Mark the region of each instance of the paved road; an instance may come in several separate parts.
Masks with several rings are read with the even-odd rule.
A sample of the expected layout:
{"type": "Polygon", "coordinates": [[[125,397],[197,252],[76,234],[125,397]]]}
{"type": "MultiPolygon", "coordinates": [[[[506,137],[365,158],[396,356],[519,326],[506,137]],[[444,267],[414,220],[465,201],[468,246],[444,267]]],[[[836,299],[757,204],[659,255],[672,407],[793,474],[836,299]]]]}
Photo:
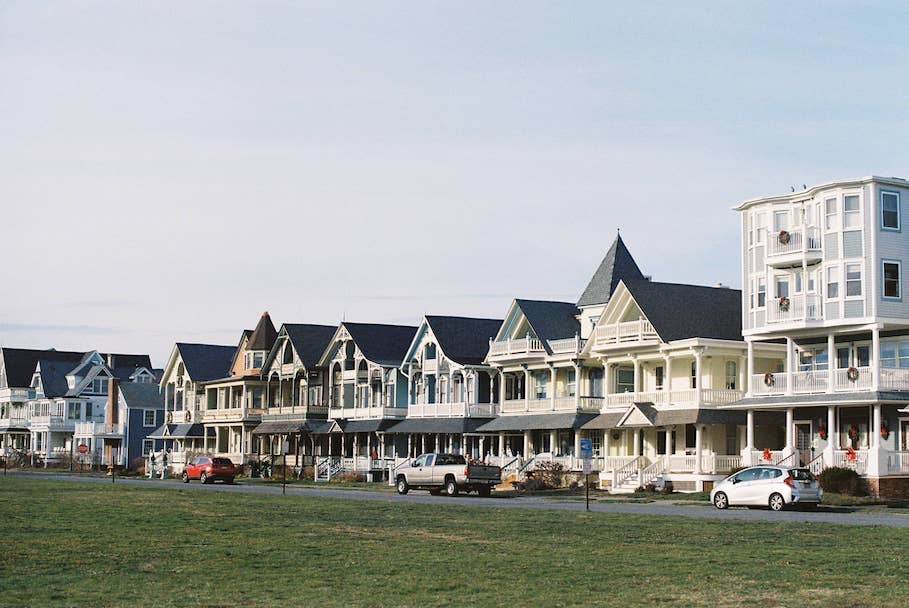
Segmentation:
{"type": "MultiPolygon", "coordinates": [[[[842,509],[812,512],[796,511],[772,512],[768,510],[753,510],[738,508],[721,511],[707,505],[677,505],[667,501],[658,500],[650,503],[629,503],[601,501],[592,502],[590,511],[602,513],[694,517],[715,520],[814,522],[833,524],[870,525],[909,527],[909,514],[865,509],[850,512],[842,509]]],[[[584,511],[584,502],[535,496],[524,496],[509,498],[462,496],[452,498],[431,496],[425,492],[414,492],[404,496],[398,494],[366,490],[323,488],[305,488],[288,485],[287,494],[293,496],[303,496],[401,503],[461,505],[469,507],[521,508],[563,511],[584,511]]],[[[153,481],[118,477],[115,483],[133,486],[189,489],[199,491],[281,494],[281,486],[250,483],[203,485],[197,482],[184,484],[178,480],[153,481]]],[[[13,473],[18,476],[82,483],[111,483],[110,478],[61,474],[27,473],[13,473]]],[[[2,489],[2,476],[0,476],[0,489],[2,489]]]]}

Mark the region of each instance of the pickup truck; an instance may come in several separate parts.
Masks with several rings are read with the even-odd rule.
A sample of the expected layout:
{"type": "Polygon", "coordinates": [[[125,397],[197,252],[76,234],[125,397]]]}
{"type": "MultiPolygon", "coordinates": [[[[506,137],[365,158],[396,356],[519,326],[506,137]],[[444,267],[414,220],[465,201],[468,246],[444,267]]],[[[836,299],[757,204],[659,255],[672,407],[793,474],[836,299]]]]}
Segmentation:
{"type": "Polygon", "coordinates": [[[463,455],[435,453],[428,453],[419,456],[411,462],[397,469],[395,473],[396,490],[400,494],[407,494],[410,489],[425,489],[435,496],[443,492],[449,496],[455,496],[461,491],[475,491],[481,496],[489,496],[493,487],[501,482],[501,468],[468,462],[463,455]]]}

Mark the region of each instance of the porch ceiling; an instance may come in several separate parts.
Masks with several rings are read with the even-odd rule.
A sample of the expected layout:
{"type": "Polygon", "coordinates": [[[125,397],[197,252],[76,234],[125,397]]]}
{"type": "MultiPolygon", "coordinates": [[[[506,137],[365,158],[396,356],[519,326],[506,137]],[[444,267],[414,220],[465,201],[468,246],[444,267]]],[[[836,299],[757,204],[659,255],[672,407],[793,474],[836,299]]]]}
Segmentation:
{"type": "Polygon", "coordinates": [[[481,426],[491,421],[491,418],[473,418],[453,417],[451,418],[419,418],[407,419],[390,428],[385,432],[392,433],[433,433],[456,434],[473,433],[481,426]]]}

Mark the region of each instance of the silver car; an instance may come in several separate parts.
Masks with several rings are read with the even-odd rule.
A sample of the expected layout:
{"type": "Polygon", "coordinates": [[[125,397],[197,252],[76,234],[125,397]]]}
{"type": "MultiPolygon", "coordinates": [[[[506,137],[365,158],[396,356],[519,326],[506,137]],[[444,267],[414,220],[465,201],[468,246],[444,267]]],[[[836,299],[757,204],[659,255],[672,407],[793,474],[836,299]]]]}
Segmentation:
{"type": "Polygon", "coordinates": [[[798,504],[815,509],[822,497],[822,492],[814,475],[806,468],[794,468],[779,466],[758,466],[748,468],[733,474],[718,483],[711,492],[710,500],[717,509],[725,509],[731,506],[766,506],[775,511],[780,511],[788,505],[798,504]]]}

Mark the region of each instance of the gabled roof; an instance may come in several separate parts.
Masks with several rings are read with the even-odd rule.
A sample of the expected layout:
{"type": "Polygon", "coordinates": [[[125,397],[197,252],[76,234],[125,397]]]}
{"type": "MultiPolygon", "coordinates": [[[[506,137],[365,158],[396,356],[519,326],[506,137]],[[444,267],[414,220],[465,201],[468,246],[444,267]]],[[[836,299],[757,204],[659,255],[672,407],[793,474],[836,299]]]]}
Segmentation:
{"type": "Polygon", "coordinates": [[[53,361],[57,360],[71,362],[73,367],[81,361],[84,353],[69,351],[57,351],[53,349],[42,350],[0,347],[7,380],[8,387],[15,388],[29,388],[39,360],[53,361]]]}
{"type": "Polygon", "coordinates": [[[252,334],[254,330],[244,329],[241,334],[240,340],[235,348],[228,367],[228,374],[230,374],[234,369],[238,360],[242,360],[252,334]]]}
{"type": "Polygon", "coordinates": [[[81,363],[82,357],[82,353],[71,353],[69,357],[60,357],[52,359],[47,359],[43,358],[39,359],[36,365],[36,369],[40,371],[41,385],[43,390],[43,394],[47,397],[59,397],[67,395],[69,389],[66,377],[73,369],[81,363]]]}
{"type": "Polygon", "coordinates": [[[462,365],[478,365],[483,362],[489,349],[489,339],[495,337],[503,321],[494,319],[488,319],[427,315],[425,318],[432,331],[441,350],[448,358],[462,365]]]}
{"type": "Polygon", "coordinates": [[[619,282],[623,280],[641,280],[645,278],[624,243],[618,234],[578,301],[577,306],[581,307],[607,303],[619,282]]]}
{"type": "Polygon", "coordinates": [[[418,328],[411,326],[376,324],[354,323],[343,322],[342,324],[367,360],[379,365],[393,367],[399,367],[418,328]]]}
{"type": "Polygon", "coordinates": [[[247,350],[252,351],[270,351],[277,337],[277,332],[271,319],[269,314],[266,310],[261,317],[247,344],[247,350]]]}
{"type": "Polygon", "coordinates": [[[121,383],[119,388],[124,400],[129,408],[163,409],[164,405],[164,400],[163,395],[157,385],[146,383],[121,383]]]}
{"type": "Polygon", "coordinates": [[[336,326],[308,324],[291,324],[285,323],[282,327],[282,332],[286,333],[293,347],[304,366],[308,370],[317,366],[322,355],[328,346],[337,330],[336,326]]]}
{"type": "Polygon", "coordinates": [[[523,314],[539,339],[543,340],[548,352],[547,340],[552,340],[570,338],[580,334],[580,324],[575,316],[581,312],[573,303],[516,299],[515,304],[523,314]]]}
{"type": "Polygon", "coordinates": [[[229,346],[188,343],[181,343],[177,342],[176,347],[179,352],[187,373],[193,382],[202,382],[223,377],[229,374],[230,365],[237,347],[229,346]]]}
{"type": "Polygon", "coordinates": [[[706,338],[742,341],[741,291],[733,289],[646,281],[625,281],[626,287],[663,342],[692,338],[706,338]]]}

